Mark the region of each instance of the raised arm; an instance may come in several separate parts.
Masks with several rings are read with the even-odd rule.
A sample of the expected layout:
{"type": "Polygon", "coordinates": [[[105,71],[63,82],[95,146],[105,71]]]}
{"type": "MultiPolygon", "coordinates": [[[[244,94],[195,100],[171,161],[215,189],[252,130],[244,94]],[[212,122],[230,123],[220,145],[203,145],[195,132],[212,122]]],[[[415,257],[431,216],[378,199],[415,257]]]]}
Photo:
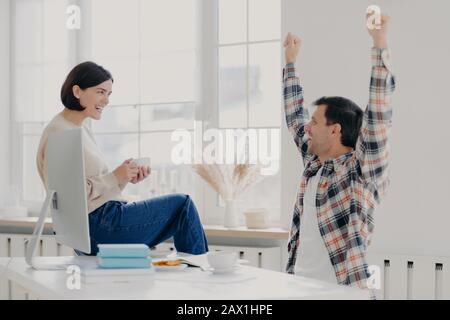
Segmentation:
{"type": "Polygon", "coordinates": [[[390,59],[390,55],[387,44],[387,27],[389,20],[387,16],[382,16],[381,21],[381,25],[369,32],[373,40],[372,57],[372,66],[369,93],[369,102],[364,113],[362,125],[359,137],[356,146],[356,158],[360,165],[362,180],[373,187],[378,201],[385,191],[388,184],[388,155],[389,157],[388,142],[389,130],[391,126],[392,110],[390,103],[391,96],[395,89],[395,79],[392,73],[390,59]]]}
{"type": "Polygon", "coordinates": [[[308,154],[307,153],[308,146],[306,140],[304,140],[305,134],[305,126],[309,120],[308,110],[303,105],[303,89],[297,76],[294,64],[300,49],[301,39],[289,32],[284,42],[286,66],[283,71],[283,89],[285,113],[287,126],[293,137],[296,144],[302,155],[304,163],[307,161],[308,154]]]}

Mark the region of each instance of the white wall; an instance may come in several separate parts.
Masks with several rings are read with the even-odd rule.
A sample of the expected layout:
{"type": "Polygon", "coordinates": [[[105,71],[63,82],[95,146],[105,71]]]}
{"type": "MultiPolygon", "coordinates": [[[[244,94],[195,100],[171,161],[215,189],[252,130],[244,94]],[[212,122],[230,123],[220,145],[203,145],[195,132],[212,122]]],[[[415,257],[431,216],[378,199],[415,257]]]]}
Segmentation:
{"type": "Polygon", "coordinates": [[[9,55],[10,45],[9,47],[10,19],[9,0],[0,0],[0,80],[0,151],[0,207],[4,203],[6,191],[6,187],[9,183],[9,129],[10,125],[9,98],[9,55]]]}
{"type": "MultiPolygon", "coordinates": [[[[352,99],[364,108],[367,101],[370,65],[369,52],[371,41],[365,29],[365,10],[369,4],[377,4],[392,17],[389,42],[392,52],[395,72],[398,78],[398,87],[392,101],[394,110],[393,127],[391,134],[391,188],[382,205],[377,208],[374,240],[371,250],[385,252],[424,255],[450,255],[450,212],[447,202],[450,197],[450,171],[448,167],[450,134],[448,129],[450,121],[450,18],[450,2],[438,0],[427,1],[423,0],[369,1],[363,0],[327,1],[283,0],[282,34],[290,30],[303,38],[303,47],[297,63],[305,89],[305,97],[307,104],[323,95],[341,95],[352,99]]],[[[293,198],[301,169],[294,145],[290,140],[284,151],[284,155],[288,155],[290,160],[284,162],[284,171],[297,172],[296,176],[285,173],[284,178],[290,179],[285,183],[284,199],[293,198]]],[[[283,139],[290,139],[285,130],[283,139]]]]}

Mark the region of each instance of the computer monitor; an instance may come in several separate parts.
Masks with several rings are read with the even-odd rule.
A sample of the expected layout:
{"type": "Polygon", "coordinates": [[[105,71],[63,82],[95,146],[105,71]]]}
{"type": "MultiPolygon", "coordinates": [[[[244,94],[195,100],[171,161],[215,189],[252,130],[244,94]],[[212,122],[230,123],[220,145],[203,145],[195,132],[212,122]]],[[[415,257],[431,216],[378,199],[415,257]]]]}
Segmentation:
{"type": "Polygon", "coordinates": [[[48,184],[47,195],[41,210],[41,212],[32,237],[27,243],[26,258],[28,264],[36,269],[59,269],[63,266],[40,265],[32,260],[40,241],[45,219],[50,208],[56,240],[59,243],[87,253],[91,251],[90,247],[89,226],[87,203],[82,133],[81,129],[74,129],[49,134],[47,150],[48,176],[48,184]]]}

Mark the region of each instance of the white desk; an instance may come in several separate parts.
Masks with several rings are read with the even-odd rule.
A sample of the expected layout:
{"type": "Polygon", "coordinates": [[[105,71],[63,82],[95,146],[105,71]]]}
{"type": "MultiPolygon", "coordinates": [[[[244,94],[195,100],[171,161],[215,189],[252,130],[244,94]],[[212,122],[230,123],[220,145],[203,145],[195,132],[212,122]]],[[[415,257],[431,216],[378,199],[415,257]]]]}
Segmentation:
{"type": "MultiPolygon", "coordinates": [[[[153,276],[153,280],[142,282],[81,284],[81,288],[72,290],[67,288],[66,283],[69,276],[64,270],[52,271],[37,271],[29,268],[23,258],[0,258],[0,274],[28,290],[41,299],[119,299],[208,300],[234,300],[247,299],[251,300],[270,299],[368,299],[368,293],[362,290],[343,286],[334,285],[306,278],[293,276],[288,274],[246,266],[243,266],[233,274],[228,274],[229,282],[216,282],[216,276],[207,271],[202,271],[198,268],[188,268],[182,271],[156,271],[153,276]],[[234,281],[240,277],[248,279],[240,281],[234,281]]],[[[83,264],[81,259],[95,259],[95,257],[36,257],[42,261],[53,263],[83,264]]]]}

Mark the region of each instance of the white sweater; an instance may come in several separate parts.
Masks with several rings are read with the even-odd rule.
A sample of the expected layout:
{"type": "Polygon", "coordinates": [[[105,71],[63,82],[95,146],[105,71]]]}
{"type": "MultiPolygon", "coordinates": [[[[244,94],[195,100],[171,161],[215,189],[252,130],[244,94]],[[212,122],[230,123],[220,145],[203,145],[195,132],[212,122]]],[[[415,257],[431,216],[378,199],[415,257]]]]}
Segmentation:
{"type": "MultiPolygon", "coordinates": [[[[113,200],[123,200],[120,196],[122,191],[125,186],[120,184],[114,174],[109,171],[105,160],[101,152],[96,143],[92,133],[85,122],[81,126],[83,137],[83,146],[85,166],[86,188],[88,211],[90,213],[101,206],[108,201],[113,200]]],[[[61,112],[54,117],[46,127],[43,132],[40,142],[37,154],[37,169],[45,187],[47,190],[47,180],[48,174],[46,153],[49,133],[79,128],[78,126],[64,118],[61,112]]]]}

